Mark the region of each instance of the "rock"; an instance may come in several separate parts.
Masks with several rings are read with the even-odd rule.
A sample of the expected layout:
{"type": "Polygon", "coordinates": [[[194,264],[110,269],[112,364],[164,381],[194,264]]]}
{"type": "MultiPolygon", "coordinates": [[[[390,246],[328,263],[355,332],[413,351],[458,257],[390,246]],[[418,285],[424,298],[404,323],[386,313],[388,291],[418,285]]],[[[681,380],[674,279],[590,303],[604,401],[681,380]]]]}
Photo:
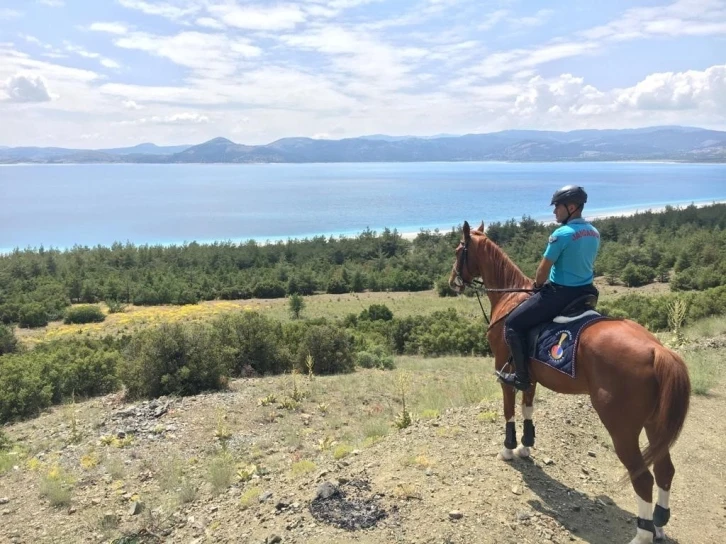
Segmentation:
{"type": "Polygon", "coordinates": [[[69,515],[76,513],[76,511],[77,511],[75,507],[69,507],[68,512],[69,515]]]}
{"type": "Polygon", "coordinates": [[[1,498],[0,499],[0,505],[4,505],[9,503],[9,498],[7,497],[3,497],[1,498]]]}
{"type": "Polygon", "coordinates": [[[520,495],[522,494],[522,490],[520,486],[516,486],[516,485],[511,488],[511,492],[516,495],[520,495]]]}
{"type": "Polygon", "coordinates": [[[572,506],[572,511],[575,512],[579,512],[581,511],[581,507],[579,505],[576,505],[572,506]]]}
{"type": "Polygon", "coordinates": [[[274,494],[270,491],[266,491],[260,495],[259,499],[260,503],[265,502],[270,499],[273,495],[274,494]]]}
{"type": "Polygon", "coordinates": [[[319,486],[316,492],[316,499],[328,499],[332,497],[337,496],[340,494],[339,488],[330,482],[325,482],[319,486]]]}
{"type": "Polygon", "coordinates": [[[545,465],[553,465],[554,463],[554,461],[552,459],[548,458],[544,458],[543,462],[544,462],[545,465]]]}
{"type": "Polygon", "coordinates": [[[282,542],[282,538],[278,535],[277,534],[273,534],[269,536],[265,539],[265,544],[277,544],[281,542],[282,542]]]}
{"type": "Polygon", "coordinates": [[[519,511],[517,514],[517,519],[520,521],[525,521],[531,519],[532,516],[530,512],[524,511],[519,511]]]}
{"type": "Polygon", "coordinates": [[[452,520],[458,520],[463,518],[463,514],[459,511],[456,510],[449,512],[449,518],[452,520]]]}
{"type": "Polygon", "coordinates": [[[589,451],[587,452],[588,456],[595,458],[597,455],[596,456],[596,452],[593,451],[589,451]]]}
{"type": "Polygon", "coordinates": [[[137,501],[133,501],[130,505],[128,512],[128,514],[132,516],[140,514],[143,510],[144,506],[142,502],[137,501]]]}

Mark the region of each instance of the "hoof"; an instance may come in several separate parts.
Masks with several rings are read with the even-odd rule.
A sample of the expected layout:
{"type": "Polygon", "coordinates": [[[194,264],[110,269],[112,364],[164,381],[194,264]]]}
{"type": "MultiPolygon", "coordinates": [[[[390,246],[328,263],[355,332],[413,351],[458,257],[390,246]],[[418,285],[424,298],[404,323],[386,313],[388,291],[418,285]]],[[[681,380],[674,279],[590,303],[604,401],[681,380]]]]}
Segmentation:
{"type": "Polygon", "coordinates": [[[503,448],[498,455],[498,459],[506,461],[510,461],[514,458],[514,454],[512,450],[508,448],[503,448]]]}
{"type": "Polygon", "coordinates": [[[519,446],[515,451],[516,455],[521,458],[529,458],[530,456],[530,451],[529,447],[523,446],[519,446]]]}
{"type": "Polygon", "coordinates": [[[655,530],[655,541],[657,542],[661,542],[665,540],[665,532],[663,527],[657,527],[656,525],[655,530]]]}
{"type": "Polygon", "coordinates": [[[653,533],[639,528],[637,531],[636,537],[628,544],[653,544],[653,533]]]}

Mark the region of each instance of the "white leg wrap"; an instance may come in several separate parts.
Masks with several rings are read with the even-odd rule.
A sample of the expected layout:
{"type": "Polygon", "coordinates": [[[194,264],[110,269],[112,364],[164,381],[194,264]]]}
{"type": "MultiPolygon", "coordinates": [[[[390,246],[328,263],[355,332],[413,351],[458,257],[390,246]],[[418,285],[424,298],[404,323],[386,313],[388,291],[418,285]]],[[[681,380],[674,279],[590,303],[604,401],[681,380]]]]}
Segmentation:
{"type": "Polygon", "coordinates": [[[670,491],[666,491],[658,487],[658,493],[657,504],[661,506],[662,508],[667,509],[669,508],[670,491]]]}
{"type": "Polygon", "coordinates": [[[652,511],[652,504],[645,501],[636,495],[638,506],[638,516],[642,519],[649,520],[653,520],[652,511]]]}
{"type": "Polygon", "coordinates": [[[524,419],[528,419],[531,420],[533,419],[533,415],[534,407],[532,406],[527,406],[523,404],[521,406],[522,415],[524,419]]]}
{"type": "MultiPolygon", "coordinates": [[[[647,520],[652,520],[652,507],[651,503],[646,502],[636,495],[638,506],[638,517],[647,520]]],[[[650,544],[653,542],[654,534],[649,531],[638,528],[634,539],[629,544],[650,544]]]]}
{"type": "Polygon", "coordinates": [[[500,460],[509,461],[511,461],[514,457],[514,455],[513,450],[506,448],[502,448],[502,449],[498,456],[500,460]]]}
{"type": "Polygon", "coordinates": [[[521,445],[515,450],[515,454],[521,458],[526,458],[530,457],[530,448],[522,445],[521,445]]]}

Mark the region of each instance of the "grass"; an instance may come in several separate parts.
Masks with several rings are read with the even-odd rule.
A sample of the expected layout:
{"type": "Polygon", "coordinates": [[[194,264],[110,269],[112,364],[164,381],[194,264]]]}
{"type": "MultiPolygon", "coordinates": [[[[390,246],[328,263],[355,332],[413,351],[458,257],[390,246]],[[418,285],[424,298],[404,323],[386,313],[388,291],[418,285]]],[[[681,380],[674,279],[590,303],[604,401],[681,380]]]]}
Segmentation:
{"type": "Polygon", "coordinates": [[[726,317],[722,316],[712,316],[697,321],[684,327],[683,329],[683,333],[686,338],[691,341],[696,341],[705,338],[710,338],[724,334],[726,334],[726,317]]]}
{"type": "Polygon", "coordinates": [[[212,487],[213,493],[216,495],[227,489],[234,479],[236,472],[236,468],[234,460],[228,452],[222,452],[210,460],[207,473],[209,481],[212,487]]]}
{"type": "Polygon", "coordinates": [[[692,393],[696,395],[706,395],[719,384],[723,375],[722,363],[723,359],[723,351],[716,351],[698,350],[686,353],[684,357],[688,366],[691,381],[692,393]]]}

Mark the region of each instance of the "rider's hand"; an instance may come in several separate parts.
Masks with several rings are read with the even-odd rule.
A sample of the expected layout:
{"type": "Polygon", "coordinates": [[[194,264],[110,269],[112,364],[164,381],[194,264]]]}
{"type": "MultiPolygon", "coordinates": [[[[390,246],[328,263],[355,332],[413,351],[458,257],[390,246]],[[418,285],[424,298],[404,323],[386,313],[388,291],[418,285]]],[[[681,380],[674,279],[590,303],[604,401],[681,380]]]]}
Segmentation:
{"type": "Polygon", "coordinates": [[[543,284],[539,284],[535,281],[533,284],[533,292],[535,292],[536,293],[541,291],[543,287],[543,284]]]}

